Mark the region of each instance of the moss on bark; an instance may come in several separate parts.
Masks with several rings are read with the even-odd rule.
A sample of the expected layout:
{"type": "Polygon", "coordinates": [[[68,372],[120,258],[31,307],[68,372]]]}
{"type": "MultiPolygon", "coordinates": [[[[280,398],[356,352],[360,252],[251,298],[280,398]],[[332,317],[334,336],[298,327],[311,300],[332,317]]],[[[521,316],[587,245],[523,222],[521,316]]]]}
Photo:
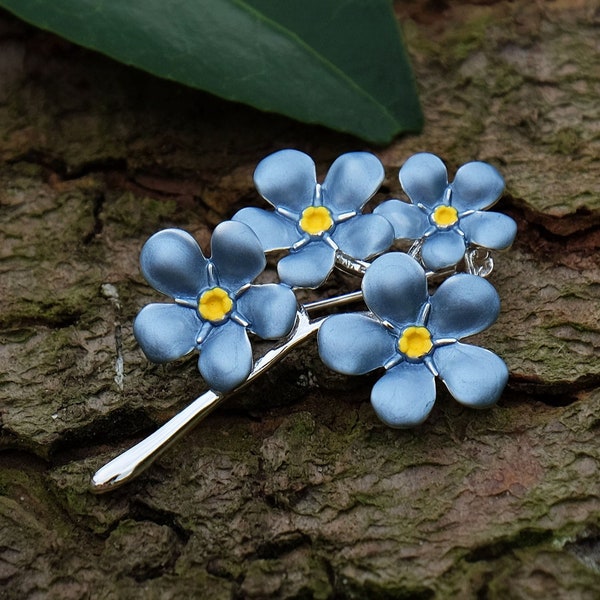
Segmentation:
{"type": "MultiPolygon", "coordinates": [[[[595,2],[517,2],[397,3],[414,63],[427,119],[424,133],[371,149],[358,140],[223,102],[137,72],[25,26],[6,15],[0,17],[0,235],[0,577],[2,598],[449,598],[592,598],[600,585],[599,540],[600,322],[598,248],[600,154],[597,49],[598,20],[595,2]],[[138,255],[144,240],[161,227],[176,226],[192,232],[206,250],[212,228],[244,205],[263,205],[252,185],[252,169],[263,156],[281,147],[296,147],[314,155],[320,175],[339,153],[360,148],[376,152],[386,167],[385,185],[374,201],[401,195],[397,170],[412,152],[430,150],[447,160],[451,177],[459,165],[475,158],[495,163],[507,178],[507,191],[497,208],[515,217],[520,229],[514,249],[497,257],[491,280],[499,290],[503,307],[498,323],[474,340],[504,357],[512,376],[499,406],[481,413],[458,406],[441,388],[431,418],[415,431],[390,431],[377,420],[367,400],[374,376],[350,378],[332,374],[319,362],[311,342],[218,411],[134,482],[108,496],[93,496],[88,491],[89,474],[167,419],[204,390],[193,357],[165,366],[150,366],[135,344],[131,324],[141,305],[161,299],[138,274],[138,255]]],[[[336,276],[329,287],[332,293],[348,282],[336,276]]]]}

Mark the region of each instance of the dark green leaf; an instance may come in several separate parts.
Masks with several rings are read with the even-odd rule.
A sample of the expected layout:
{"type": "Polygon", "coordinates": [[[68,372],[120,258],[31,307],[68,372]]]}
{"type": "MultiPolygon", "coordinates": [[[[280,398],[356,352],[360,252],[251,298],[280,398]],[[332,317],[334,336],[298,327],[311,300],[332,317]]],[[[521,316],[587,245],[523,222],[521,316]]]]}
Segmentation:
{"type": "Polygon", "coordinates": [[[321,124],[379,143],[388,141],[398,132],[419,130],[422,119],[411,71],[389,0],[0,0],[0,4],[25,20],[61,35],[70,40],[157,75],[208,91],[227,99],[243,102],[263,110],[278,112],[302,121],[321,124]]]}

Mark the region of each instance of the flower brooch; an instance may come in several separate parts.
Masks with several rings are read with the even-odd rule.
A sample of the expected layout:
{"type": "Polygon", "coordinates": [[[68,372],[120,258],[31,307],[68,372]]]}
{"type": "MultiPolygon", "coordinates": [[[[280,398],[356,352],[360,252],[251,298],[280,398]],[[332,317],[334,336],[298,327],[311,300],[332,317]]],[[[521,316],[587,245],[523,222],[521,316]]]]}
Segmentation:
{"type": "Polygon", "coordinates": [[[422,153],[410,157],[399,171],[400,182],[411,203],[393,199],[385,201],[367,215],[361,209],[380,187],[385,169],[374,155],[364,152],[347,153],[335,160],[321,185],[317,182],[315,164],[309,156],[296,150],[281,150],[260,161],[253,176],[258,191],[274,210],[246,207],[213,230],[210,258],[205,257],[194,239],[184,231],[172,228],[155,233],[144,245],[140,259],[143,276],[158,291],[171,297],[174,302],[150,304],[142,309],[134,321],[134,336],[149,360],[160,363],[174,360],[195,350],[199,351],[198,369],[210,389],[146,439],[102,467],[92,478],[92,491],[103,492],[118,487],[144,470],[159,454],[218,405],[230,393],[240,389],[317,331],[319,356],[329,368],[346,375],[359,375],[379,369],[383,372],[371,391],[371,403],[380,420],[392,427],[411,427],[424,422],[436,400],[435,377],[439,378],[457,401],[472,408],[488,408],[498,400],[508,380],[507,365],[492,351],[460,341],[489,327],[497,318],[501,304],[496,290],[484,277],[494,265],[488,251],[508,248],[516,237],[516,223],[501,213],[483,212],[497,201],[505,187],[502,176],[489,163],[473,162],[463,165],[449,184],[445,164],[434,154],[422,153]],[[320,287],[335,268],[362,276],[360,290],[306,304],[298,304],[294,289],[320,287]],[[265,253],[275,250],[288,252],[276,263],[280,283],[258,284],[254,282],[266,267],[265,253]],[[314,310],[342,306],[361,300],[367,309],[311,319],[314,310]],[[253,361],[251,337],[277,341],[267,353],[253,361]],[[431,294],[428,279],[445,278],[431,294]],[[477,266],[474,259],[483,250],[486,266],[477,266]],[[395,249],[401,243],[411,244],[406,253],[395,249]]]}

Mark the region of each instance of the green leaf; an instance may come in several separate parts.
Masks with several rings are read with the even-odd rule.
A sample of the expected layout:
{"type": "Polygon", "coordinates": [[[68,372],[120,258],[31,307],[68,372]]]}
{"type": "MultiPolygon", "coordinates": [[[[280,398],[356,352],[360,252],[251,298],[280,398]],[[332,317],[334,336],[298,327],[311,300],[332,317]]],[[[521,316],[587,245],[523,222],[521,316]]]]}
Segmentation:
{"type": "Polygon", "coordinates": [[[28,22],[159,76],[210,92],[227,99],[245,103],[265,111],[278,112],[301,121],[320,124],[378,143],[388,142],[399,132],[420,130],[422,119],[411,70],[390,2],[386,0],[0,0],[1,5],[28,22]]]}

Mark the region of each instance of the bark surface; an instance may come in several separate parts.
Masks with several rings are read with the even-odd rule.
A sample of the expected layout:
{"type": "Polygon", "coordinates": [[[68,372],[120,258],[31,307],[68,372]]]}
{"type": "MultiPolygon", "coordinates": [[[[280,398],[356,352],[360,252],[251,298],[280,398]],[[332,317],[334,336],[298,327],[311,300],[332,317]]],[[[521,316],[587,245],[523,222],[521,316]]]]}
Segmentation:
{"type": "MultiPolygon", "coordinates": [[[[134,71],[0,14],[0,565],[0,598],[320,598],[597,598],[600,587],[600,279],[600,9],[596,1],[410,2],[396,4],[416,72],[427,122],[422,135],[400,138],[387,147],[369,147],[353,138],[225,102],[134,71]],[[498,166],[508,186],[497,208],[518,220],[518,239],[512,250],[497,257],[491,280],[503,300],[499,322],[474,340],[505,358],[512,377],[498,406],[482,413],[462,408],[441,389],[431,417],[415,431],[391,431],[376,419],[367,398],[376,376],[350,378],[332,374],[318,359],[314,342],[307,343],[243,393],[228,401],[136,481],[104,497],[87,491],[91,473],[149,433],[205,390],[193,357],[164,366],[150,365],[132,338],[132,320],[143,304],[160,299],[139,274],[138,253],[146,238],[161,227],[177,226],[192,232],[206,250],[213,227],[245,205],[265,206],[251,184],[253,168],[262,157],[287,146],[313,155],[321,176],[339,153],[363,149],[377,153],[386,167],[386,181],[373,203],[402,195],[397,177],[399,167],[414,151],[432,151],[446,160],[451,178],[460,164],[477,158],[498,166]]],[[[357,283],[336,276],[326,293],[357,283]]]]}

